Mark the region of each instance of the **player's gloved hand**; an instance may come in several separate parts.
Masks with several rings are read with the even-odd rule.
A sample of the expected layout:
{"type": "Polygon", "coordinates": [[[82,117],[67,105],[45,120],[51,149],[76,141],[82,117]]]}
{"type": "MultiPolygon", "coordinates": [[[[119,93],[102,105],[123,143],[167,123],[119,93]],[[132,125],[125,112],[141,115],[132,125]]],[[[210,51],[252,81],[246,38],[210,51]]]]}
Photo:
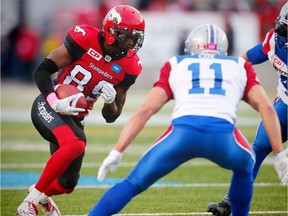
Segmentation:
{"type": "Polygon", "coordinates": [[[116,92],[113,86],[114,85],[107,83],[109,84],[105,84],[102,88],[101,91],[102,93],[100,94],[101,96],[105,101],[105,103],[110,104],[114,101],[116,94],[116,92]]]}
{"type": "Polygon", "coordinates": [[[79,114],[79,112],[84,112],[85,110],[86,109],[73,107],[70,105],[73,100],[77,99],[78,95],[76,94],[70,96],[62,99],[58,99],[55,93],[50,93],[47,97],[47,101],[51,107],[56,112],[66,115],[71,115],[75,116],[79,114]]]}
{"type": "Polygon", "coordinates": [[[98,175],[97,177],[99,182],[100,182],[104,179],[109,168],[110,168],[110,171],[113,172],[116,170],[117,166],[120,162],[122,158],[123,153],[120,152],[116,150],[111,150],[109,154],[104,160],[98,171],[98,175]]]}
{"type": "Polygon", "coordinates": [[[274,166],[275,169],[278,175],[278,176],[281,181],[282,185],[287,185],[288,183],[288,158],[287,160],[288,149],[286,149],[281,152],[273,156],[274,166]]]}

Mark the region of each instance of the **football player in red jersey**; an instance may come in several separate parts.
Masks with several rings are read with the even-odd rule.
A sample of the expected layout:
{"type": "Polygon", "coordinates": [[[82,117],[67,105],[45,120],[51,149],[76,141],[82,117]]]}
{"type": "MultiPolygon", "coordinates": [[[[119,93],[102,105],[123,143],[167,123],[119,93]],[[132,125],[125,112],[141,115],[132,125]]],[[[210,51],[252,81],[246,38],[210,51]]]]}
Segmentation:
{"type": "Polygon", "coordinates": [[[114,122],[120,115],[125,102],[127,90],[135,81],[142,69],[141,61],[136,53],[142,46],[144,39],[145,20],[137,9],[127,5],[118,5],[109,11],[103,21],[102,30],[86,25],[73,26],[68,32],[63,45],[52,51],[36,69],[33,76],[41,93],[35,100],[32,107],[32,121],[35,127],[45,140],[49,141],[51,155],[37,183],[29,188],[29,193],[17,210],[16,215],[34,216],[38,214],[37,204],[46,215],[55,216],[61,215],[59,209],[50,197],[56,195],[72,192],[76,186],[78,181],[86,144],[86,138],[82,121],[89,114],[86,109],[71,107],[70,102],[76,97],[73,95],[64,99],[58,99],[54,90],[54,84],[72,84],[82,91],[88,102],[88,110],[92,110],[94,104],[100,95],[104,100],[102,115],[107,123],[114,122]],[[50,79],[52,74],[54,78],[50,79]]]}

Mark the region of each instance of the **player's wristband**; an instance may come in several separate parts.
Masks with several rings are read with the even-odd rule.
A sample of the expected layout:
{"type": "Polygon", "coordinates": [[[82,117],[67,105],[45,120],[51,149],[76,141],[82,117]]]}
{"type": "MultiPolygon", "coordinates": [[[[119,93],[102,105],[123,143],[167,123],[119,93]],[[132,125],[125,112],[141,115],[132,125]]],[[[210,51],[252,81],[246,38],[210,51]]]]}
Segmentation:
{"type": "Polygon", "coordinates": [[[50,106],[50,107],[54,108],[53,107],[55,103],[58,99],[55,93],[56,92],[53,92],[49,94],[46,99],[48,103],[50,106]]]}

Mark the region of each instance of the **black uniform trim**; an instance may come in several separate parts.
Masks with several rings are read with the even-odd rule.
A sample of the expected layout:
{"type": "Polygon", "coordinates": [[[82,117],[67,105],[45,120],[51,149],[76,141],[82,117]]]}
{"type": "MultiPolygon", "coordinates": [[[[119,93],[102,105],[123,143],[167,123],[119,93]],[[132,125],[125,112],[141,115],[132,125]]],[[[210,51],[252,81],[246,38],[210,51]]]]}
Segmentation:
{"type": "Polygon", "coordinates": [[[136,80],[137,76],[128,74],[125,74],[123,81],[118,85],[121,86],[130,86],[134,84],[136,80]]]}
{"type": "Polygon", "coordinates": [[[68,33],[65,39],[64,44],[67,50],[73,61],[75,61],[81,58],[81,57],[86,51],[86,50],[79,46],[68,33]]]}
{"type": "Polygon", "coordinates": [[[46,58],[45,58],[43,62],[39,64],[39,65],[36,69],[33,74],[33,77],[38,88],[45,98],[51,93],[54,92],[53,84],[52,83],[51,79],[51,75],[59,70],[58,66],[56,64],[53,60],[46,58]]]}

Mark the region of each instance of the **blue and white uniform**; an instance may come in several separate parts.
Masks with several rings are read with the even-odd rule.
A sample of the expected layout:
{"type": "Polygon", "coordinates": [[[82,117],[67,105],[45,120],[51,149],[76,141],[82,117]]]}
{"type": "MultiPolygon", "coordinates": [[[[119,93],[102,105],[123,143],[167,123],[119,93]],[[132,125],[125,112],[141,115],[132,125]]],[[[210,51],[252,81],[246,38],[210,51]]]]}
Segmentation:
{"type": "MultiPolygon", "coordinates": [[[[241,58],[204,54],[202,55],[189,55],[173,57],[163,65],[158,81],[153,85],[164,89],[170,99],[175,99],[175,106],[173,111],[171,124],[165,133],[156,140],[150,149],[146,152],[127,178],[107,191],[93,208],[88,215],[107,216],[118,213],[133,197],[145,190],[159,179],[169,173],[188,160],[199,157],[207,159],[226,169],[234,170],[229,192],[229,196],[233,205],[233,211],[240,215],[248,215],[253,191],[253,170],[255,158],[248,142],[235,126],[237,105],[242,99],[244,100],[252,87],[259,84],[256,74],[251,65],[241,58]]],[[[193,168],[190,173],[193,175],[193,168]]]]}
{"type": "MultiPolygon", "coordinates": [[[[282,136],[282,141],[284,144],[287,140],[287,116],[288,110],[287,106],[288,102],[287,98],[288,94],[287,87],[288,72],[287,65],[287,45],[283,44],[285,39],[281,36],[276,36],[274,28],[267,33],[264,42],[259,44],[247,51],[247,56],[252,64],[259,64],[269,60],[276,71],[279,75],[277,91],[277,95],[274,100],[273,105],[280,121],[282,136]]],[[[256,155],[256,161],[254,169],[254,178],[256,178],[261,164],[266,157],[270,154],[272,150],[270,142],[266,132],[262,120],[258,127],[255,139],[253,145],[253,149],[256,155]]]]}

